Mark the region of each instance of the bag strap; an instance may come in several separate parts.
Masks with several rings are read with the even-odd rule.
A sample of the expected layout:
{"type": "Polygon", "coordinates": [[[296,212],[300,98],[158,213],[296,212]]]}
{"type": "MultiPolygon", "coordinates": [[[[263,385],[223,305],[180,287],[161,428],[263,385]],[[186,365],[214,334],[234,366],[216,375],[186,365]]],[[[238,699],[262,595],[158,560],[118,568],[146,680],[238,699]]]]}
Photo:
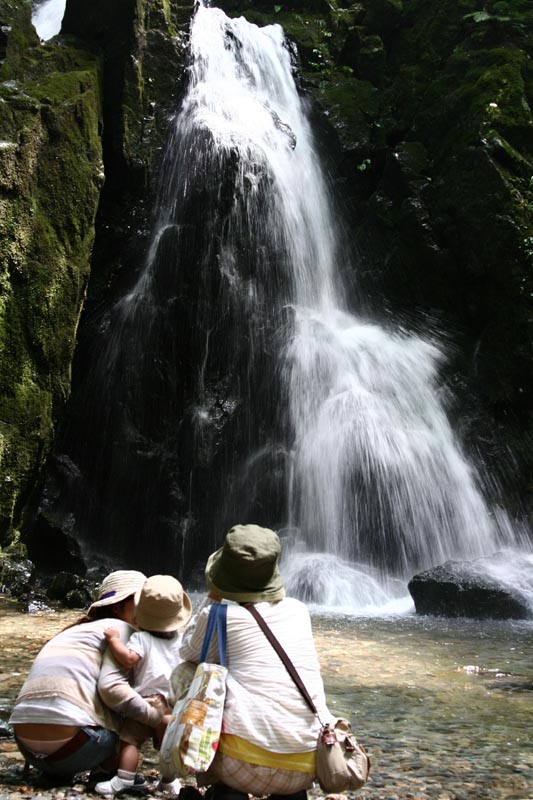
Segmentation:
{"type": "Polygon", "coordinates": [[[322,724],[316,707],[295,667],[284,649],[264,619],[253,604],[247,603],[242,606],[247,609],[255,619],[270,643],[280,658],[310,709],[317,717],[322,724]]]}
{"type": "Polygon", "coordinates": [[[200,656],[200,663],[207,660],[210,646],[213,635],[216,629],[221,666],[226,666],[226,646],[227,624],[227,604],[211,604],[200,656]]]}

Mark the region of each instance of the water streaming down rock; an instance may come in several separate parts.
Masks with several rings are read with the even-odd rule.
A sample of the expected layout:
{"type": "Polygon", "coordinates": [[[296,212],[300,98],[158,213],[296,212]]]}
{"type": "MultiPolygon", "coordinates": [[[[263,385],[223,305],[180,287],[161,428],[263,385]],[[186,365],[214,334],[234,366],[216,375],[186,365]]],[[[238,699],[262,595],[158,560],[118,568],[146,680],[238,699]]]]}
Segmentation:
{"type": "Polygon", "coordinates": [[[341,278],[349,256],[342,243],[331,196],[313,141],[306,106],[295,85],[291,52],[279,25],[258,28],[242,18],[229,20],[220,9],[199,6],[192,24],[189,85],[165,156],[151,245],[143,272],[102,325],[105,343],[91,374],[91,395],[108,400],[92,410],[90,430],[103,432],[92,463],[81,453],[84,476],[95,475],[94,507],[114,509],[111,519],[99,518],[100,544],[107,541],[122,514],[136,529],[141,553],[145,538],[157,535],[160,549],[187,571],[193,557],[192,533],[203,536],[203,558],[222,536],[224,522],[255,521],[286,528],[284,572],[290,592],[333,605],[380,605],[399,592],[395,581],[447,558],[473,557],[515,540],[508,521],[496,525],[446,417],[446,394],[438,378],[444,355],[438,344],[402,330],[386,330],[348,312],[341,278]],[[166,533],[153,524],[154,509],[166,520],[166,533]],[[337,578],[342,587],[331,593],[331,585],[337,578]]]}
{"type": "Polygon", "coordinates": [[[43,0],[39,3],[36,3],[34,12],[32,16],[32,21],[39,36],[42,40],[47,40],[59,33],[66,5],[66,0],[43,0]]]}

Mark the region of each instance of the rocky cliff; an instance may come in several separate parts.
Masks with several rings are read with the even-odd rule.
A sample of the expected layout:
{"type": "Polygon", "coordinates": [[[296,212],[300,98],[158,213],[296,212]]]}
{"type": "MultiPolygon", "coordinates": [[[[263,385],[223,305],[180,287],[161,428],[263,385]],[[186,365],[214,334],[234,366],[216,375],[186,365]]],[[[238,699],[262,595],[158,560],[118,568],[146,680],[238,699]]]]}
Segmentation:
{"type": "Polygon", "coordinates": [[[81,48],[41,46],[31,23],[29,4],[21,2],[0,2],[0,82],[0,529],[3,541],[18,526],[22,512],[35,485],[53,438],[55,423],[70,390],[70,376],[78,323],[89,276],[95,214],[104,178],[100,132],[101,122],[101,94],[98,58],[81,48]]]}
{"type": "MultiPolygon", "coordinates": [[[[2,0],[0,7],[0,264],[1,284],[0,307],[0,534],[5,546],[16,534],[54,439],[55,429],[70,391],[72,363],[80,314],[85,300],[95,237],[95,221],[98,211],[99,247],[113,252],[101,281],[106,284],[115,269],[120,270],[122,254],[113,246],[118,228],[123,241],[145,196],[150,165],[161,143],[157,120],[163,106],[157,101],[164,95],[167,106],[173,106],[182,66],[183,35],[192,7],[183,8],[164,2],[68,3],[61,35],[49,43],[40,43],[32,25],[30,4],[24,0],[2,0]]],[[[93,270],[95,284],[99,282],[98,270],[93,270]]]]}

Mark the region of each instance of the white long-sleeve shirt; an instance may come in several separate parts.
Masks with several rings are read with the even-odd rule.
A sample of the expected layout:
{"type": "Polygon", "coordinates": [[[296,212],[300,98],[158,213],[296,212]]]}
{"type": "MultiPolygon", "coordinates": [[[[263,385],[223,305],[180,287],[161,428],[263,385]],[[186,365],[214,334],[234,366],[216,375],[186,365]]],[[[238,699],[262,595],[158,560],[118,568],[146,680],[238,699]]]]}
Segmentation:
{"type": "MultiPolygon", "coordinates": [[[[238,604],[230,603],[227,610],[227,662],[228,672],[226,701],[224,710],[223,733],[236,735],[268,751],[282,753],[302,753],[315,750],[320,724],[307,705],[279,657],[248,610],[238,604]]],[[[257,603],[256,607],[288,654],[317,708],[323,722],[331,720],[331,715],[327,709],[322,678],[313,638],[310,617],[305,605],[294,598],[286,598],[276,603],[257,603]]],[[[210,606],[205,606],[191,621],[184,634],[180,655],[184,660],[198,662],[204,637],[210,606]]],[[[208,660],[219,662],[216,638],[211,644],[208,660]]]]}

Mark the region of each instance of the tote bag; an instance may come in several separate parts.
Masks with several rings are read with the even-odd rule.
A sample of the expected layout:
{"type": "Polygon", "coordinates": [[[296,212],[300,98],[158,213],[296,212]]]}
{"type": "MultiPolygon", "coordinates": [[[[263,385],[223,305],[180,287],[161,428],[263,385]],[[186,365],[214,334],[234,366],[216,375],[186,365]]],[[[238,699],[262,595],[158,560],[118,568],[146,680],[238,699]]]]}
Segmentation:
{"type": "Polygon", "coordinates": [[[214,758],[219,742],[226,691],[226,630],[227,608],[226,604],[212,604],[210,611],[199,663],[189,686],[176,701],[161,745],[160,758],[166,775],[169,771],[177,772],[183,777],[206,771],[214,758]],[[216,629],[221,664],[206,662],[211,640],[216,629]]]}

